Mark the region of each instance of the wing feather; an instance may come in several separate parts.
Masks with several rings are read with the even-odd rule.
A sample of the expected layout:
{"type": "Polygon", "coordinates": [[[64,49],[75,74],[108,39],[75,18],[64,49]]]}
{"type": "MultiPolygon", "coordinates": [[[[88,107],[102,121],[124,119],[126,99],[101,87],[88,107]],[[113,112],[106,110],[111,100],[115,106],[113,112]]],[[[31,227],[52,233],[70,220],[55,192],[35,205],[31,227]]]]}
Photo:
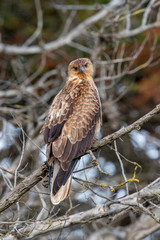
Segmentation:
{"type": "MultiPolygon", "coordinates": [[[[97,110],[96,114],[95,115],[95,111],[91,114],[87,115],[85,111],[84,116],[82,113],[82,117],[83,121],[77,117],[76,117],[76,113],[75,116],[73,111],[73,116],[72,116],[65,122],[68,124],[65,124],[62,130],[62,134],[60,135],[59,140],[65,136],[67,136],[67,144],[65,145],[61,144],[60,149],[61,147],[60,152],[63,153],[59,158],[60,163],[61,161],[61,166],[63,170],[67,171],[69,167],[69,164],[72,160],[77,158],[86,152],[86,150],[90,148],[92,141],[93,138],[95,134],[95,130],[100,118],[100,106],[97,110]],[[77,119],[75,120],[77,121],[73,121],[73,117],[77,119]]],[[[58,140],[54,142],[53,141],[53,146],[52,150],[54,155],[58,157],[55,152],[54,149],[58,149],[57,144],[58,144],[58,140]]]]}
{"type": "Polygon", "coordinates": [[[54,99],[50,109],[46,118],[45,124],[43,126],[41,130],[42,133],[44,130],[44,140],[46,144],[49,143],[53,142],[58,138],[61,133],[63,127],[65,123],[68,118],[72,113],[72,110],[73,100],[71,97],[70,92],[73,86],[73,84],[72,82],[68,82],[70,83],[65,85],[65,86],[54,99]]]}
{"type": "Polygon", "coordinates": [[[64,160],[68,159],[72,151],[72,147],[73,147],[71,144],[69,139],[67,139],[67,141],[63,154],[60,158],[61,159],[66,159],[64,160]]]}
{"type": "Polygon", "coordinates": [[[53,102],[45,123],[42,129],[44,132],[44,139],[49,148],[48,153],[49,158],[52,154],[60,163],[60,167],[61,167],[57,176],[57,180],[54,187],[56,192],[66,182],[77,162],[80,156],[86,152],[86,150],[90,148],[95,132],[100,121],[101,115],[101,107],[99,97],[95,85],[91,84],[88,80],[86,82],[85,80],[77,85],[73,81],[69,81],[65,86],[63,90],[57,95],[53,102]],[[65,180],[63,183],[63,176],[65,180]]]}
{"type": "Polygon", "coordinates": [[[52,150],[54,157],[57,157],[55,158],[60,159],[64,152],[67,142],[67,136],[59,136],[57,140],[52,143],[52,150]]]}

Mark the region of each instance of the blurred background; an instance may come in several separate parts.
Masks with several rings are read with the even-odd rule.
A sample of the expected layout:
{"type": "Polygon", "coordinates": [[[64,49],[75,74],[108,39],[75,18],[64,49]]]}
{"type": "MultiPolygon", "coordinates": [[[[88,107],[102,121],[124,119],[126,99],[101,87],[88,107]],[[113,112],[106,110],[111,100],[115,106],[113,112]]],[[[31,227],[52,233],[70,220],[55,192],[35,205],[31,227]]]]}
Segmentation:
{"type": "MultiPolygon", "coordinates": [[[[55,96],[64,85],[66,81],[68,64],[73,60],[80,57],[89,57],[94,64],[94,79],[98,89],[102,103],[103,113],[103,121],[100,138],[108,135],[132,123],[155,107],[160,101],[160,0],[132,0],[85,1],[81,0],[71,1],[59,0],[55,1],[1,0],[0,5],[0,184],[0,198],[2,198],[21,181],[17,173],[28,176],[42,165],[45,160],[45,148],[42,135],[40,131],[49,108],[55,96]]],[[[3,236],[14,229],[16,221],[24,221],[51,218],[64,215],[70,209],[69,214],[73,214],[124,196],[140,189],[159,177],[160,173],[160,120],[158,114],[139,130],[135,130],[118,140],[114,144],[101,148],[94,153],[100,166],[92,166],[90,155],[83,156],[75,170],[70,199],[66,199],[60,206],[53,207],[50,202],[49,190],[40,183],[21,198],[18,204],[14,204],[0,216],[1,222],[0,231],[3,236]],[[140,183],[132,182],[120,187],[116,186],[133,177],[135,166],[134,162],[140,165],[136,171],[136,177],[140,183]],[[124,179],[121,166],[124,170],[126,179],[124,179]],[[44,213],[40,216],[41,210],[45,209],[44,213]],[[111,186],[115,188],[111,192],[111,186]]],[[[132,228],[139,219],[141,215],[132,213],[127,215],[113,224],[107,225],[107,220],[103,219],[96,222],[71,227],[64,230],[50,233],[32,239],[64,239],[64,234],[69,239],[126,239],[119,232],[116,236],[116,230],[120,228],[122,232],[132,228]]],[[[156,232],[143,239],[160,239],[160,233],[156,232]]],[[[19,226],[17,222],[17,230],[19,226]]]]}

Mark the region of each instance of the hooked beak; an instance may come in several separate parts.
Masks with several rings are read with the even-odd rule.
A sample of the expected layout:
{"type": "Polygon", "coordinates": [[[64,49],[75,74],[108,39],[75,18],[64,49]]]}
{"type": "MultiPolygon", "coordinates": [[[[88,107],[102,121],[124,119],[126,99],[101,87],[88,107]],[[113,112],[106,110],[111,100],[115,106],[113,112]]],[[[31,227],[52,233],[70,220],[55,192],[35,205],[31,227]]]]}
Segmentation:
{"type": "Polygon", "coordinates": [[[80,72],[84,73],[85,72],[85,68],[81,66],[80,68],[80,72]]]}

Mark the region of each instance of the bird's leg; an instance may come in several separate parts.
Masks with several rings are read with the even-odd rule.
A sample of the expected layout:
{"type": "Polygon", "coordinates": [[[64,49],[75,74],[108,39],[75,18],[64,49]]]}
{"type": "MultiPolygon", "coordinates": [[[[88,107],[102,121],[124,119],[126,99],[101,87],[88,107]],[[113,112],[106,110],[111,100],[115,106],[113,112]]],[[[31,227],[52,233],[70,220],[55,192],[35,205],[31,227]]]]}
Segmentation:
{"type": "Polygon", "coordinates": [[[49,174],[45,175],[47,176],[42,180],[42,183],[43,187],[48,188],[49,184],[48,178],[49,174]]]}
{"type": "Polygon", "coordinates": [[[46,188],[48,188],[48,185],[51,190],[51,181],[53,173],[53,167],[51,166],[47,166],[49,167],[49,171],[46,176],[42,181],[42,185],[46,188]]]}
{"type": "Polygon", "coordinates": [[[51,166],[49,166],[49,188],[51,191],[51,181],[53,174],[53,167],[51,166]]]}
{"type": "MultiPolygon", "coordinates": [[[[47,172],[46,176],[43,178],[42,183],[43,187],[48,188],[48,180],[49,172],[47,172]]],[[[49,167],[48,162],[49,161],[45,161],[44,164],[48,167],[49,167]]]]}
{"type": "Polygon", "coordinates": [[[51,190],[51,180],[53,172],[52,161],[54,160],[52,158],[50,159],[45,161],[45,163],[49,169],[49,171],[44,179],[43,178],[42,185],[46,188],[48,188],[48,185],[51,190]]]}

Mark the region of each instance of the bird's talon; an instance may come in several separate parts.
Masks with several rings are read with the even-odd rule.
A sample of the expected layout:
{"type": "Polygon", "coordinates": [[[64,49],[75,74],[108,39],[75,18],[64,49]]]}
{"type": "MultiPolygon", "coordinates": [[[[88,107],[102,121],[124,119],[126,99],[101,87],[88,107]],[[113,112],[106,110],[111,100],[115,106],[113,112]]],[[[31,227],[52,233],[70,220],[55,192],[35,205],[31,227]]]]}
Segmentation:
{"type": "Polygon", "coordinates": [[[48,177],[44,179],[43,179],[42,183],[43,187],[48,188],[49,184],[49,180],[48,177]]]}

